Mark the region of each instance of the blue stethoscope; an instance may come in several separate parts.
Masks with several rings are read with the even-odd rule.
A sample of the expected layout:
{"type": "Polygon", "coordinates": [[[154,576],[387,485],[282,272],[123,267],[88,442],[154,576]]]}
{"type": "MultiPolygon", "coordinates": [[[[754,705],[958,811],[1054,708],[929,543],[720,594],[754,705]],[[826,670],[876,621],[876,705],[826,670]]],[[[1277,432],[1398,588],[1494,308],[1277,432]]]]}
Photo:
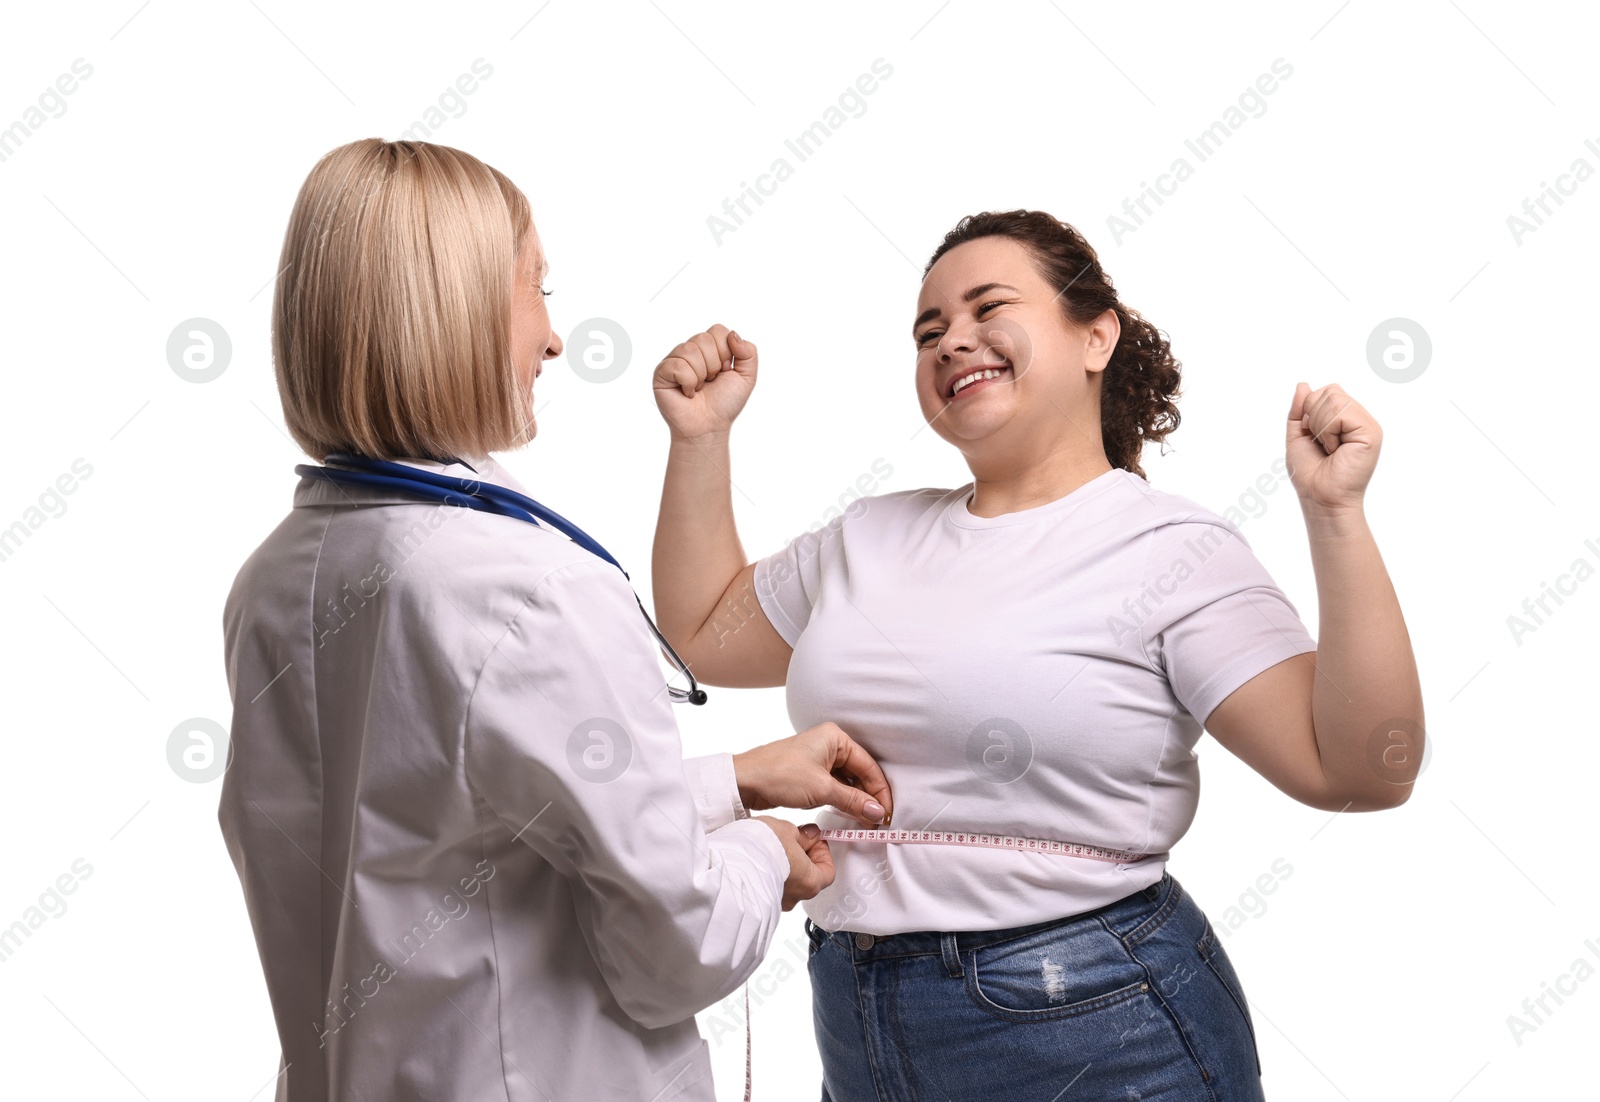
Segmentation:
{"type": "MultiPolygon", "coordinates": [[[[616,566],[628,577],[616,559],[583,530],[528,496],[499,485],[438,474],[402,464],[341,452],[327,455],[326,460],[350,469],[302,464],[295,467],[296,474],[329,482],[395,491],[455,506],[490,512],[536,524],[541,520],[595,555],[616,566]]],[[[675,668],[688,679],[689,689],[667,686],[673,702],[706,703],[707,693],[699,688],[692,672],[663,636],[635,593],[636,600],[651,632],[675,668]]],[[[439,461],[458,463],[473,469],[459,459],[445,457],[439,461]]]]}

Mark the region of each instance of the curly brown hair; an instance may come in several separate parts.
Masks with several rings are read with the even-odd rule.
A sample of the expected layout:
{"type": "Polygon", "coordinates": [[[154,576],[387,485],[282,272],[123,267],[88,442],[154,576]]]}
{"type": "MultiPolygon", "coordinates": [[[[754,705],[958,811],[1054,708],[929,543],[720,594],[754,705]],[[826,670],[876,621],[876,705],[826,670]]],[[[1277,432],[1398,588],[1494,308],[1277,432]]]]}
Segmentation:
{"type": "Polygon", "coordinates": [[[1041,211],[1015,210],[1003,212],[984,212],[963,217],[946,235],[924,268],[924,280],[935,263],[953,247],[982,237],[1003,236],[1027,246],[1043,278],[1057,290],[1065,318],[1074,325],[1087,326],[1107,310],[1114,310],[1121,324],[1120,338],[1101,376],[1101,425],[1103,446],[1110,465],[1146,478],[1139,461],[1145,441],[1162,441],[1179,426],[1180,416],[1174,400],[1180,395],[1181,362],[1173,357],[1166,335],[1119,300],[1111,278],[1104,272],[1095,251],[1075,228],[1041,211]]]}

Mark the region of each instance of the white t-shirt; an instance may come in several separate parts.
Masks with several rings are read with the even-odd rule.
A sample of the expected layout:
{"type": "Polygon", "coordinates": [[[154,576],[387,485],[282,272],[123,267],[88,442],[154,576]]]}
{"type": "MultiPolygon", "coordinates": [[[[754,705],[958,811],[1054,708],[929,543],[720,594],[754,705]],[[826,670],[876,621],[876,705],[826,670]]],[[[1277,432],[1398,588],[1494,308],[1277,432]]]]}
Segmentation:
{"type": "MultiPolygon", "coordinates": [[[[1195,746],[1211,709],[1252,676],[1317,645],[1234,524],[1180,496],[1153,489],[1138,476],[1116,467],[1046,505],[985,519],[967,510],[972,489],[918,489],[859,499],[846,513],[758,562],[754,575],[757,598],[776,630],[794,649],[787,680],[787,706],[796,731],[833,720],[877,758],[892,788],[895,829],[965,830],[1081,843],[1150,856],[1121,865],[1089,858],[940,844],[834,841],[835,883],[803,906],[819,927],[887,934],[918,930],[981,930],[1031,924],[1093,909],[1160,880],[1169,851],[1193,821],[1200,786],[1195,746]]],[[[861,825],[824,808],[815,820],[824,828],[861,825]]]]}

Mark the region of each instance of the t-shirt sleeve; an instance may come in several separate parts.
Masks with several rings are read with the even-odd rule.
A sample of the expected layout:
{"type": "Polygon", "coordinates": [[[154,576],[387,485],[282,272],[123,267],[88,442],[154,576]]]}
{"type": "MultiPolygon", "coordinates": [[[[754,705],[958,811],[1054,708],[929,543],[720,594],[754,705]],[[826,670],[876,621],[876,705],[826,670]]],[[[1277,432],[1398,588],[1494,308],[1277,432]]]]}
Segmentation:
{"type": "Polygon", "coordinates": [[[822,574],[822,553],[826,544],[838,537],[846,515],[839,515],[825,525],[798,535],[782,550],[757,561],[753,575],[753,581],[758,602],[770,622],[789,646],[794,647],[807,624],[819,593],[822,574]]]}
{"type": "Polygon", "coordinates": [[[1236,525],[1219,517],[1165,524],[1150,531],[1139,592],[1133,599],[1132,609],[1150,613],[1139,626],[1146,658],[1166,676],[1175,697],[1203,726],[1215,706],[1253,677],[1285,659],[1318,648],[1297,611],[1254,554],[1236,525]]]}

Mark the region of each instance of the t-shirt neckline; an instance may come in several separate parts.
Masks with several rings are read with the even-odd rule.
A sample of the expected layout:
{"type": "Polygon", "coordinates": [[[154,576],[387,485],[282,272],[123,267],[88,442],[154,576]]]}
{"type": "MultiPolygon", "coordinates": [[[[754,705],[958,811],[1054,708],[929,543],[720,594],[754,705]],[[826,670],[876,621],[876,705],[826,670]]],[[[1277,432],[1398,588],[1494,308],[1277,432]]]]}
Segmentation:
{"type": "Polygon", "coordinates": [[[1126,472],[1121,468],[1114,467],[1078,487],[1062,497],[1038,506],[990,517],[979,516],[970,512],[967,506],[973,495],[974,485],[971,481],[955,493],[946,513],[947,521],[958,527],[972,529],[989,529],[1031,523],[1044,519],[1053,519],[1110,489],[1126,472]]]}

